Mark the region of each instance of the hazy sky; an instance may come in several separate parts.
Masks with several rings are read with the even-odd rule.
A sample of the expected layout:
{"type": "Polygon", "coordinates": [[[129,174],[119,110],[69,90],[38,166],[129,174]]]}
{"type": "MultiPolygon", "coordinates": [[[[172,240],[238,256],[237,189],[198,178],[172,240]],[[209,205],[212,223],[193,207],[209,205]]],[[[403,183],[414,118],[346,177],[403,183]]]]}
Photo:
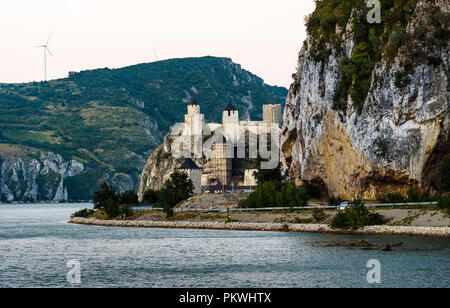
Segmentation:
{"type": "Polygon", "coordinates": [[[129,0],[1,0],[0,8],[0,82],[18,82],[39,81],[44,79],[43,50],[31,47],[44,44],[53,30],[53,34],[49,47],[56,59],[48,58],[48,79],[66,77],[68,72],[105,67],[116,68],[155,60],[155,51],[159,60],[184,57],[213,56],[228,57],[264,79],[266,83],[288,87],[295,69],[298,53],[305,38],[304,17],[315,9],[313,0],[129,0]]]}

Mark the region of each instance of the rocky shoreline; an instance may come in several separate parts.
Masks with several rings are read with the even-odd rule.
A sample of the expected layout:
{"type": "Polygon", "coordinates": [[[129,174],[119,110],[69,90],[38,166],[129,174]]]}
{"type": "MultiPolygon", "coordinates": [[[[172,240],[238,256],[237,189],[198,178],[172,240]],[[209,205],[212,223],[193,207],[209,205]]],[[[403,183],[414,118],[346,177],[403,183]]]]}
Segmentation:
{"type": "Polygon", "coordinates": [[[111,227],[126,227],[149,228],[168,228],[191,229],[223,230],[242,231],[259,231],[282,232],[313,233],[357,234],[372,234],[417,236],[428,237],[439,237],[446,238],[450,237],[450,227],[421,227],[399,226],[370,226],[356,231],[338,230],[331,229],[328,225],[314,224],[290,224],[268,223],[223,223],[211,222],[163,221],[129,221],[105,220],[78,218],[74,218],[69,223],[83,225],[111,227]]]}

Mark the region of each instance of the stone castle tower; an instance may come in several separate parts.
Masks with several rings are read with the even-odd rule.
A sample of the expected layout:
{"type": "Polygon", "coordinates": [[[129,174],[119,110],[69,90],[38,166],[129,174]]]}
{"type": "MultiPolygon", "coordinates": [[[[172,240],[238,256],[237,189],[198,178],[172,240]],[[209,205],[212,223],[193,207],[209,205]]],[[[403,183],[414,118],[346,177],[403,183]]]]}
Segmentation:
{"type": "Polygon", "coordinates": [[[184,163],[182,165],[179,169],[180,171],[185,172],[192,181],[194,185],[194,193],[197,194],[201,194],[202,190],[202,169],[195,164],[195,163],[192,159],[188,158],[189,159],[185,159],[184,163]]]}
{"type": "Polygon", "coordinates": [[[196,127],[198,128],[199,127],[203,128],[205,121],[204,115],[200,113],[200,106],[195,99],[188,106],[188,113],[185,117],[185,126],[191,133],[193,136],[196,132],[196,127]]]}
{"type": "Polygon", "coordinates": [[[282,122],[282,110],[281,105],[264,105],[263,108],[263,122],[269,125],[273,124],[273,123],[277,124],[281,126],[282,122]]]}

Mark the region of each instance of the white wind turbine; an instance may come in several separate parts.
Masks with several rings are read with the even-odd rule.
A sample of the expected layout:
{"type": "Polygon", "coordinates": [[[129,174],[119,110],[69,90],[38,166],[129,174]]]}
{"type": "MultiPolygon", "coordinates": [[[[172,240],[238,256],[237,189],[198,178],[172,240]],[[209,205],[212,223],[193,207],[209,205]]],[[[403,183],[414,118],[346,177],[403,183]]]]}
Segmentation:
{"type": "Polygon", "coordinates": [[[45,76],[44,74],[45,80],[46,82],[47,80],[47,51],[54,59],[54,57],[49,48],[48,49],[48,45],[52,36],[53,32],[52,32],[49,37],[45,45],[36,46],[33,48],[43,48],[44,52],[44,70],[45,76]]]}

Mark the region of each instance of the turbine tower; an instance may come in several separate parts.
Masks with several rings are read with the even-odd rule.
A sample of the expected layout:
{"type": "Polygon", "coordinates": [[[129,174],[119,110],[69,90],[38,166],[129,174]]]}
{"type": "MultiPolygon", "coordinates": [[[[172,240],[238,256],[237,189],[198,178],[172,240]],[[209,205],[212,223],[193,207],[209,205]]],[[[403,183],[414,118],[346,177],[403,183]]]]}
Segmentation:
{"type": "Polygon", "coordinates": [[[52,36],[53,32],[49,35],[49,37],[47,41],[44,45],[36,46],[34,47],[37,48],[43,48],[44,52],[44,80],[47,81],[47,51],[54,59],[54,57],[49,48],[48,49],[48,45],[52,36]]]}
{"type": "Polygon", "coordinates": [[[158,56],[155,48],[153,48],[154,55],[155,59],[155,62],[158,62],[158,56]]]}

